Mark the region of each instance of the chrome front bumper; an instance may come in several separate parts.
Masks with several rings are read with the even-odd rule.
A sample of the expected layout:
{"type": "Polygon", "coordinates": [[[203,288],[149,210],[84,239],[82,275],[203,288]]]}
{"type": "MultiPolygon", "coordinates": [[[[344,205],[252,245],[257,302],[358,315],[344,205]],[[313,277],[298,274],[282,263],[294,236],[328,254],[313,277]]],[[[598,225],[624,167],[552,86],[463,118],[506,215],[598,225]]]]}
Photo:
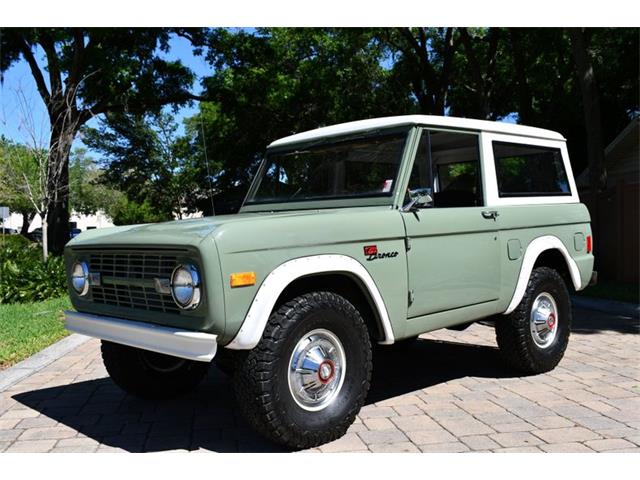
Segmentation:
{"type": "Polygon", "coordinates": [[[191,360],[206,362],[210,362],[216,354],[217,348],[217,336],[212,334],[184,330],[115,318],[71,311],[65,311],[65,327],[71,331],[93,337],[142,349],[191,360]]]}

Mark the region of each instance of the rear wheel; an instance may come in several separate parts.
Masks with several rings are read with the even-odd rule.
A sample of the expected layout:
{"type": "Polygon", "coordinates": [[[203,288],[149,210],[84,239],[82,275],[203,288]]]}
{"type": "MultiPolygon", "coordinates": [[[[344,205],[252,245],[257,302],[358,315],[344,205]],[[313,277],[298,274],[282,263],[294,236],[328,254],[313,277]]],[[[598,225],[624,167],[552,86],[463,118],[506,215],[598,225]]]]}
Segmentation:
{"type": "Polygon", "coordinates": [[[533,270],[524,297],[516,309],[509,315],[496,320],[496,336],[498,345],[504,358],[511,366],[523,372],[536,374],[552,370],[561,360],[567,347],[571,328],[571,308],[568,290],[562,278],[557,271],[547,267],[540,267],[533,270]]]}
{"type": "Polygon", "coordinates": [[[193,361],[114,343],[103,340],[101,346],[102,358],[107,371],[114,382],[125,391],[133,395],[144,398],[166,398],[179,395],[194,390],[206,375],[209,368],[209,363],[193,361]]]}
{"type": "Polygon", "coordinates": [[[251,425],[268,439],[291,448],[309,448],[337,439],[345,433],[363,404],[369,388],[372,365],[369,335],[361,315],[351,303],[339,295],[329,292],[314,292],[300,296],[278,308],[271,316],[259,343],[238,367],[234,379],[234,389],[240,409],[251,425]]]}

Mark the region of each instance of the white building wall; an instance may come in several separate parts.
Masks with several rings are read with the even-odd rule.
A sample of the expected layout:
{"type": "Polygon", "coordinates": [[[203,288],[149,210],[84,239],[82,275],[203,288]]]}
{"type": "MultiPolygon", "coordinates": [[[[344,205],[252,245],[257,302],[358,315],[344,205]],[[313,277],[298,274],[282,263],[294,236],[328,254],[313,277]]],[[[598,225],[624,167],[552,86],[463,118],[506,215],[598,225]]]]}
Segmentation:
{"type": "MultiPolygon", "coordinates": [[[[88,227],[103,228],[114,226],[110,218],[106,216],[103,212],[99,211],[94,215],[88,215],[72,213],[70,217],[70,222],[76,222],[78,228],[83,231],[87,230],[88,227]]],[[[21,214],[16,213],[12,213],[10,217],[5,222],[5,227],[14,229],[20,231],[23,219],[21,214]]],[[[42,225],[41,218],[36,214],[29,227],[29,231],[32,231],[37,228],[41,228],[42,225]]]]}

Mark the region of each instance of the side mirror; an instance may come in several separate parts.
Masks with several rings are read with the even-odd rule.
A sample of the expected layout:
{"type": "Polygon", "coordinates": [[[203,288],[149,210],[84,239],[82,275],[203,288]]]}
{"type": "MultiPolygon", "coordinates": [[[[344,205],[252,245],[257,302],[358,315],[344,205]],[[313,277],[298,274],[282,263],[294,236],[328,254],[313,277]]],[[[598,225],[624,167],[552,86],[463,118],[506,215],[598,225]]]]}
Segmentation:
{"type": "Polygon", "coordinates": [[[425,208],[432,207],[433,205],[433,199],[431,195],[427,193],[428,194],[422,194],[418,195],[415,202],[415,206],[419,208],[425,208]]]}
{"type": "Polygon", "coordinates": [[[422,189],[408,190],[410,199],[411,199],[409,203],[402,207],[402,212],[415,212],[420,209],[425,208],[429,208],[433,207],[433,203],[432,190],[431,188],[420,188],[422,189]]]}

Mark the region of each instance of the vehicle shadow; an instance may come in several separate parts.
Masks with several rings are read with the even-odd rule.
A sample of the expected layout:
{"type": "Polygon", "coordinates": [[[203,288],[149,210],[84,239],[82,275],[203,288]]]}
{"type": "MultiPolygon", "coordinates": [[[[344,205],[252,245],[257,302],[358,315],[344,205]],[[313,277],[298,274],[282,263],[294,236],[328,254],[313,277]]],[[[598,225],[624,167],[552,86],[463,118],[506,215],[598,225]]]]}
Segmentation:
{"type": "Polygon", "coordinates": [[[591,310],[578,308],[573,308],[573,320],[572,333],[585,334],[594,334],[609,331],[626,334],[636,334],[640,333],[640,320],[636,318],[591,310]]]}
{"type": "Polygon", "coordinates": [[[460,378],[468,377],[491,378],[509,378],[523,375],[507,368],[496,347],[419,338],[409,345],[385,347],[377,347],[374,351],[373,361],[374,365],[370,391],[365,404],[371,404],[460,378]]]}
{"type": "MultiPolygon", "coordinates": [[[[164,451],[177,449],[194,450],[202,449],[220,452],[281,452],[287,450],[263,439],[244,422],[235,406],[228,377],[212,366],[208,377],[195,392],[180,398],[160,402],[140,400],[125,394],[107,377],[14,394],[14,399],[102,444],[132,452],[164,451]]],[[[370,404],[428,387],[457,378],[471,376],[496,378],[514,376],[501,363],[496,349],[492,347],[420,339],[403,349],[376,349],[374,356],[374,374],[366,403],[370,404]]]]}

